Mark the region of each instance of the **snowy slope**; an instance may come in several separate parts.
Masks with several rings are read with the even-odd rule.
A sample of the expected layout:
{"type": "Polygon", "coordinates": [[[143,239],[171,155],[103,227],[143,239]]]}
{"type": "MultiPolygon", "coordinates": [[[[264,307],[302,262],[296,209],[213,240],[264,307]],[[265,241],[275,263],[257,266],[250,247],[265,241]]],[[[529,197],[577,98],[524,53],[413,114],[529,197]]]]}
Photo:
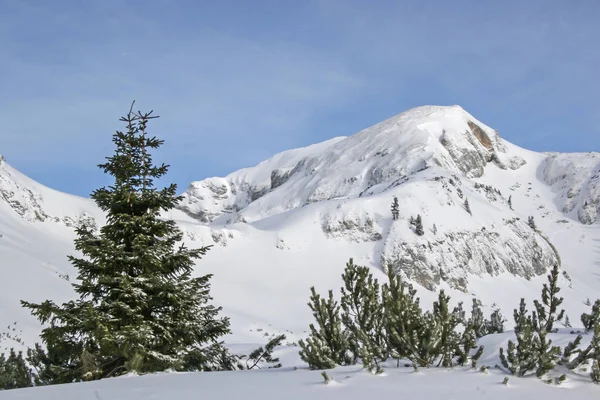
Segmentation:
{"type": "Polygon", "coordinates": [[[199,219],[209,221],[228,212],[237,212],[230,220],[251,222],[313,202],[359,196],[367,191],[383,191],[382,184],[390,185],[428,166],[437,166],[449,172],[471,177],[481,176],[488,162],[493,161],[504,167],[518,168],[524,161],[516,154],[507,154],[504,144],[495,131],[481,123],[458,106],[448,107],[424,106],[405,112],[347,138],[338,138],[313,146],[277,155],[253,168],[243,169],[224,178],[215,178],[191,184],[181,208],[193,214],[197,214],[199,219]]]}
{"type": "Polygon", "coordinates": [[[555,189],[556,194],[555,201],[557,206],[564,212],[583,223],[588,224],[600,221],[600,153],[586,153],[564,154],[552,153],[546,158],[541,166],[544,181],[555,189]]]}
{"type": "MultiPolygon", "coordinates": [[[[184,231],[186,244],[192,246],[215,245],[198,264],[197,273],[213,273],[212,297],[232,319],[234,333],[228,343],[262,343],[265,335],[284,331],[292,342],[303,336],[312,317],[306,304],[312,284],[321,292],[339,288],[341,273],[348,258],[370,266],[378,278],[384,279],[384,267],[391,266],[417,284],[424,304],[430,304],[436,294],[428,289],[447,288],[455,301],[469,302],[473,294],[482,300],[487,312],[495,302],[510,316],[520,297],[537,298],[547,268],[558,261],[566,273],[562,278],[566,309],[573,322],[586,309],[585,300],[600,297],[597,272],[600,267],[600,225],[594,217],[580,223],[579,208],[598,204],[595,154],[550,155],[531,152],[504,141],[497,133],[459,107],[424,107],[410,110],[349,137],[341,137],[301,149],[286,151],[256,166],[240,170],[224,178],[213,178],[191,184],[180,207],[170,213],[184,231]],[[407,220],[418,214],[423,216],[425,234],[417,237],[407,220]],[[389,209],[394,195],[400,200],[400,218],[393,222],[389,209]],[[570,190],[577,191],[577,206],[564,209],[570,190]],[[575,175],[560,175],[561,162],[577,168],[575,175]],[[526,225],[527,216],[535,216],[538,232],[526,225]],[[464,209],[464,199],[469,200],[472,216],[464,209]]],[[[72,296],[69,280],[76,276],[65,255],[73,253],[73,224],[82,218],[102,224],[102,216],[90,200],[55,192],[18,173],[5,162],[0,162],[0,325],[17,324],[16,332],[30,345],[37,339],[40,326],[19,304],[19,300],[38,301],[50,298],[60,302],[72,296]]],[[[0,347],[13,345],[12,340],[0,339],[0,347]]]]}
{"type": "MultiPolygon", "coordinates": [[[[226,372],[180,373],[164,373],[106,379],[99,381],[13,390],[0,392],[0,399],[39,400],[80,400],[84,399],[115,400],[170,399],[176,400],[219,399],[277,400],[282,399],[329,399],[352,400],[409,398],[458,400],[473,399],[488,399],[493,400],[542,398],[548,400],[563,400],[567,395],[580,399],[596,399],[600,393],[600,387],[591,384],[583,372],[567,372],[567,381],[559,385],[545,383],[534,376],[523,378],[510,377],[507,386],[502,382],[507,375],[493,367],[497,362],[498,346],[505,346],[511,334],[507,334],[486,336],[485,351],[480,364],[491,367],[487,372],[464,367],[449,369],[438,368],[422,369],[417,372],[401,364],[398,369],[393,361],[384,366],[385,372],[380,375],[374,375],[362,369],[360,365],[342,367],[327,371],[332,380],[329,384],[325,384],[320,371],[308,371],[297,356],[297,347],[280,348],[277,353],[286,367],[278,369],[226,372]]],[[[563,346],[573,335],[554,335],[553,340],[563,346]]]]}

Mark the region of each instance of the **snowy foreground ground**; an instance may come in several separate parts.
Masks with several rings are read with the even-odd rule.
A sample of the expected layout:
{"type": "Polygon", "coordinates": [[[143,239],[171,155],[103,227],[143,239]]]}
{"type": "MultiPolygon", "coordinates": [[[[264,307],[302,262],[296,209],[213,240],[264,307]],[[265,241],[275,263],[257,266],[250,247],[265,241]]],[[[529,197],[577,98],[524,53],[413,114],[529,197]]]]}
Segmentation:
{"type": "MultiPolygon", "coordinates": [[[[580,400],[600,398],[600,386],[592,383],[587,373],[565,371],[558,369],[550,374],[548,379],[566,372],[568,379],[560,385],[548,384],[534,376],[523,378],[512,377],[495,368],[498,363],[498,346],[505,346],[507,340],[513,337],[512,331],[504,334],[487,336],[480,342],[486,349],[478,365],[487,365],[491,368],[486,372],[466,367],[449,369],[441,368],[421,369],[417,372],[403,363],[397,368],[395,362],[388,363],[383,374],[374,376],[358,365],[326,371],[333,381],[325,385],[321,372],[308,370],[297,355],[298,348],[289,345],[276,351],[284,366],[278,369],[268,369],[248,371],[189,373],[164,373],[141,376],[127,376],[92,382],[4,391],[0,391],[0,399],[39,400],[138,400],[167,399],[172,400],[225,399],[267,400],[276,399],[339,399],[350,400],[411,398],[420,399],[466,400],[471,399],[526,399],[563,400],[570,397],[580,400]],[[507,375],[509,379],[508,385],[502,384],[507,375]]],[[[562,346],[576,337],[563,330],[561,334],[553,335],[554,343],[562,346]]]]}
{"type": "Polygon", "coordinates": [[[472,370],[467,371],[436,369],[413,372],[412,368],[388,368],[383,375],[375,376],[361,370],[359,366],[340,368],[328,373],[335,380],[326,386],[319,371],[297,370],[286,368],[273,370],[203,373],[162,374],[136,377],[124,377],[88,383],[55,386],[51,387],[24,389],[0,392],[0,399],[71,400],[115,400],[168,399],[172,400],[225,399],[269,400],[274,399],[341,399],[350,400],[411,398],[455,400],[478,399],[542,399],[546,400],[563,399],[567,396],[573,396],[579,399],[592,399],[600,397],[600,389],[588,381],[582,382],[571,380],[559,387],[546,384],[534,377],[522,379],[512,378],[506,387],[502,382],[505,375],[494,371],[483,373],[472,370]]]}

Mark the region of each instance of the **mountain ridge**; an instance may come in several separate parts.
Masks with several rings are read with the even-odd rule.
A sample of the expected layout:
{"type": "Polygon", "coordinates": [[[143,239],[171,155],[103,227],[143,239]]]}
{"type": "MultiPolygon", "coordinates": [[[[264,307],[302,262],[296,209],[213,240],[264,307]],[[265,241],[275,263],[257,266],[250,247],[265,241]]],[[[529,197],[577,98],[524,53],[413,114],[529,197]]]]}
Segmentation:
{"type": "MultiPolygon", "coordinates": [[[[224,176],[193,182],[184,193],[184,202],[164,216],[175,219],[184,233],[184,242],[191,247],[214,245],[196,271],[213,273],[213,297],[232,318],[236,340],[258,336],[256,328],[271,325],[301,335],[311,317],[305,305],[310,285],[324,289],[339,287],[339,274],[348,258],[372,267],[379,279],[385,279],[384,270],[391,267],[417,286],[425,302],[436,289],[444,288],[457,299],[467,301],[475,294],[488,310],[496,303],[509,315],[515,296],[534,297],[548,267],[559,262],[565,274],[562,283],[570,293],[564,307],[575,316],[585,310],[585,297],[597,298],[600,292],[595,285],[595,266],[600,265],[595,246],[600,246],[600,225],[598,221],[598,154],[535,153],[503,140],[497,132],[458,107],[425,106],[402,113],[356,134],[282,152],[254,166],[224,176]],[[419,214],[423,217],[424,235],[418,236],[409,221],[419,214]],[[400,200],[399,220],[393,220],[389,207],[394,196],[400,200]],[[534,215],[538,229],[531,228],[525,220],[534,215]]],[[[73,227],[82,221],[102,226],[104,216],[90,199],[62,194],[37,183],[0,160],[0,246],[7,265],[19,265],[5,272],[9,276],[0,283],[0,321],[19,320],[29,341],[35,341],[40,327],[17,303],[25,296],[18,286],[26,285],[29,301],[68,299],[73,293],[69,283],[76,275],[65,256],[73,253],[73,227]]]]}

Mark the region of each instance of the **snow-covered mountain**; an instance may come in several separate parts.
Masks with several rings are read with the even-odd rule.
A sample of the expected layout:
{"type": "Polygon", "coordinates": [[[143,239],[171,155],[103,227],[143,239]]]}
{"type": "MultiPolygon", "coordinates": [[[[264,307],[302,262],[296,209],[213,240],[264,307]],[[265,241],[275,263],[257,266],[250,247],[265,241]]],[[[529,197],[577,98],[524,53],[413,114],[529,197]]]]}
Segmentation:
{"type": "MultiPolygon", "coordinates": [[[[448,289],[456,300],[467,300],[474,294],[489,308],[496,302],[509,316],[521,297],[537,297],[543,276],[553,263],[562,264],[565,305],[574,320],[587,308],[583,302],[600,296],[597,271],[600,266],[600,158],[597,153],[573,154],[542,154],[525,150],[503,140],[498,133],[459,107],[426,106],[410,110],[348,137],[339,137],[312,146],[280,153],[256,166],[238,171],[223,178],[212,178],[192,183],[184,194],[184,201],[168,216],[178,221],[189,246],[216,245],[198,265],[198,273],[213,273],[213,296],[231,317],[235,334],[230,340],[241,342],[256,340],[266,332],[287,331],[291,341],[304,333],[312,315],[306,305],[310,285],[322,292],[340,287],[340,274],[348,258],[372,266],[376,276],[383,278],[383,269],[391,267],[418,285],[425,305],[438,287],[448,289]],[[409,221],[420,214],[423,220],[424,235],[418,236],[409,221]],[[399,218],[393,221],[390,208],[394,195],[400,200],[399,218]],[[532,229],[526,222],[533,215],[538,229],[532,229]]],[[[73,226],[83,218],[101,225],[104,219],[92,201],[53,191],[24,176],[1,160],[0,171],[0,324],[17,323],[17,332],[31,344],[41,327],[19,304],[19,300],[39,301],[50,297],[58,302],[74,295],[69,284],[75,275],[65,256],[73,252],[73,226]]]]}

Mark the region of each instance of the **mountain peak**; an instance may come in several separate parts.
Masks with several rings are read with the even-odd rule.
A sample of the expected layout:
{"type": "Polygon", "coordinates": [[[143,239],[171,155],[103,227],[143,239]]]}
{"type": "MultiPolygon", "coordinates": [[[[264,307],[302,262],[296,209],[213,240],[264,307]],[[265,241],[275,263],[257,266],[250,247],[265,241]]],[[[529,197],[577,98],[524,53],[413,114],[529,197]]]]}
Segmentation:
{"type": "Polygon", "coordinates": [[[509,154],[505,144],[496,131],[480,122],[459,106],[433,106],[429,105],[413,108],[350,136],[332,139],[312,146],[280,153],[256,166],[235,172],[224,178],[214,178],[192,183],[185,193],[181,209],[205,222],[211,222],[221,217],[229,220],[228,214],[238,212],[248,207],[255,208],[257,213],[247,210],[241,220],[247,221],[272,215],[310,203],[338,198],[348,198],[357,197],[377,186],[389,187],[398,181],[418,171],[432,167],[445,169],[449,172],[470,178],[482,176],[487,163],[493,162],[501,168],[517,169],[526,162],[516,154],[509,154]]]}

